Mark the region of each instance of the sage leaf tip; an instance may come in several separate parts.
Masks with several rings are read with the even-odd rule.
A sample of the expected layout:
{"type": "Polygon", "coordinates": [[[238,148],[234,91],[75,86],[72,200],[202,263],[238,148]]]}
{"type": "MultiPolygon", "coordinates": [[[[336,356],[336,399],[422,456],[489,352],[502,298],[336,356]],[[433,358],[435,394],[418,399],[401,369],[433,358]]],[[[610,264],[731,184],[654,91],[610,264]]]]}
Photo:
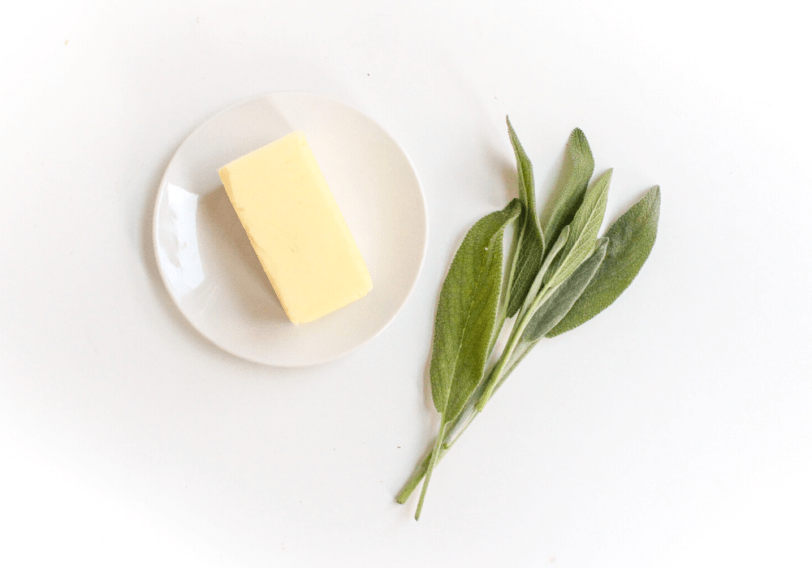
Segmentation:
{"type": "Polygon", "coordinates": [[[568,146],[568,151],[573,164],[577,167],[583,167],[588,169],[587,181],[591,175],[591,171],[594,167],[594,160],[589,143],[585,134],[580,128],[575,128],[570,135],[568,146]]]}
{"type": "Polygon", "coordinates": [[[506,115],[506,123],[508,130],[509,136],[512,140],[516,139],[514,140],[518,141],[518,139],[514,128],[510,120],[509,115],[506,115]]]}
{"type": "Polygon", "coordinates": [[[588,141],[585,134],[581,128],[577,127],[571,131],[569,140],[570,144],[586,145],[588,148],[588,141]]]}

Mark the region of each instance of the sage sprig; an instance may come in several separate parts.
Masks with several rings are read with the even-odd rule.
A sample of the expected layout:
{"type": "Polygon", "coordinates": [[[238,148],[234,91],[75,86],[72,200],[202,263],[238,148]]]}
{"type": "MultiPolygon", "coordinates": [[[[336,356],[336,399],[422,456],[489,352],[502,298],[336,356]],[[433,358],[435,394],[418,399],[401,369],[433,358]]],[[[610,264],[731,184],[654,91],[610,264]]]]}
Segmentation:
{"type": "Polygon", "coordinates": [[[597,237],[605,215],[612,170],[605,172],[589,187],[594,168],[594,159],[584,133],[578,128],[571,133],[562,179],[563,185],[543,226],[536,207],[532,165],[508,119],[508,133],[517,161],[519,198],[512,200],[504,209],[485,216],[470,229],[456,253],[442,287],[435,318],[430,374],[433,403],[441,417],[438,436],[398,495],[397,502],[404,503],[422,481],[423,485],[414,518],[419,519],[433,469],[525,356],[541,339],[555,337],[584,323],[608,307],[628,287],[646,261],[656,239],[660,205],[660,189],[656,185],[615,222],[601,239],[597,237]],[[510,328],[506,345],[496,354],[496,340],[506,325],[510,328]],[[505,260],[505,232],[513,230],[513,246],[505,260]]]}

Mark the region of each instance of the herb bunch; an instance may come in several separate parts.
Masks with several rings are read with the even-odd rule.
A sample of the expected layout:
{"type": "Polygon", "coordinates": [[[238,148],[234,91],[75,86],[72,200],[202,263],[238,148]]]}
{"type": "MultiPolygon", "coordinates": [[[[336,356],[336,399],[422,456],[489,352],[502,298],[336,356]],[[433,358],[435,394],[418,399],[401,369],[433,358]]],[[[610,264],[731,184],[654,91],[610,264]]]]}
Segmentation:
{"type": "Polygon", "coordinates": [[[610,305],[631,283],[649,255],[656,238],[660,204],[660,187],[653,186],[598,239],[598,234],[604,218],[612,169],[602,174],[590,185],[595,163],[587,139],[577,127],[570,135],[562,188],[543,226],[536,207],[532,165],[508,118],[507,127],[517,162],[519,195],[503,209],[485,216],[470,229],[454,257],[440,293],[435,320],[430,372],[432,399],[441,417],[438,436],[396,498],[398,503],[404,503],[423,480],[415,517],[419,519],[433,469],[530,350],[543,338],[557,336],[586,322],[610,305]],[[495,354],[497,340],[506,326],[512,326],[502,351],[495,354]],[[505,232],[513,231],[512,247],[505,251],[505,232]]]}

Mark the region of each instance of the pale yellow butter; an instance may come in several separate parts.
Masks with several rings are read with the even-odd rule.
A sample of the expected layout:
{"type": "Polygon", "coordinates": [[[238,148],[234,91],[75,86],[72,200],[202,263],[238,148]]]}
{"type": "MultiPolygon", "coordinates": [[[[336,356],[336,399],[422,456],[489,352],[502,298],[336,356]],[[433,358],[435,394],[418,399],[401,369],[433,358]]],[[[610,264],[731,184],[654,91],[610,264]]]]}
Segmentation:
{"type": "Polygon", "coordinates": [[[289,319],[295,324],[310,322],[365,296],[372,288],[372,281],[364,261],[303,133],[295,132],[231,162],[218,171],[229,198],[289,319]]]}

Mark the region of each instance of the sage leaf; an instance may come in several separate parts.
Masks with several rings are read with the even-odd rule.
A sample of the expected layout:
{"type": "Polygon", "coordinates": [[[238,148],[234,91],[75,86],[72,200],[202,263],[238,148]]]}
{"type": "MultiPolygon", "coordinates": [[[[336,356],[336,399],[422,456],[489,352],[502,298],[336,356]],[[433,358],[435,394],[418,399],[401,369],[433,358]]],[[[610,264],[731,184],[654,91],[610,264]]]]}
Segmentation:
{"type": "Polygon", "coordinates": [[[606,256],[608,239],[602,238],[598,242],[592,255],[580,265],[570,277],[566,280],[540,305],[523,332],[517,346],[506,365],[506,369],[499,381],[495,386],[494,391],[499,387],[521,361],[539,341],[565,317],[599,269],[606,256]]]}
{"type": "Polygon", "coordinates": [[[554,288],[568,278],[581,263],[593,252],[596,239],[604,218],[608,196],[608,191],[612,173],[611,168],[599,178],[587,192],[570,226],[570,237],[567,245],[549,279],[548,288],[554,288]]]}
{"type": "Polygon", "coordinates": [[[524,207],[523,211],[515,261],[511,275],[511,285],[508,298],[507,316],[512,317],[520,308],[542,264],[545,246],[545,240],[539,221],[535,197],[535,186],[532,165],[508,117],[507,122],[509,135],[517,162],[519,195],[524,207]]]}
{"type": "Polygon", "coordinates": [[[566,315],[552,330],[547,333],[547,337],[554,337],[581,325],[611,305],[630,284],[639,272],[651,252],[657,235],[660,206],[660,187],[654,186],[610,227],[605,236],[609,242],[605,259],[599,270],[581,296],[566,315]]]}
{"type": "Polygon", "coordinates": [[[499,315],[499,302],[502,296],[504,277],[504,233],[508,225],[518,217],[522,210],[521,200],[514,199],[502,210],[485,216],[470,229],[455,255],[441,289],[435,320],[435,327],[430,369],[433,402],[441,417],[440,430],[429,461],[415,515],[419,519],[433,469],[439,457],[448,424],[456,420],[483,379],[486,364],[502,321],[499,315]]]}
{"type": "Polygon", "coordinates": [[[582,262],[570,276],[543,302],[532,316],[522,335],[521,341],[527,343],[534,343],[542,338],[566,316],[592,280],[604,261],[607,254],[609,239],[605,238],[599,239],[594,251],[586,260],[582,262]]]}
{"type": "Polygon", "coordinates": [[[483,377],[493,337],[497,332],[497,310],[503,283],[504,232],[509,223],[516,219],[521,211],[520,202],[514,198],[505,209],[488,215],[476,223],[468,232],[454,258],[442,287],[437,308],[430,371],[433,403],[445,422],[454,421],[483,377]]]}
{"type": "Polygon", "coordinates": [[[517,164],[518,175],[519,197],[522,203],[530,210],[535,212],[536,208],[534,178],[532,164],[523,147],[508,117],[506,119],[509,136],[514,152],[517,164]]]}
{"type": "MultiPolygon", "coordinates": [[[[483,390],[476,403],[477,410],[481,412],[499,386],[506,378],[514,365],[512,363],[516,357],[523,357],[528,345],[539,339],[567,313],[594,273],[604,256],[606,244],[601,241],[600,248],[557,289],[547,288],[536,298],[531,301],[529,297],[516,321],[515,326],[500,358],[487,381],[483,390]],[[566,286],[567,282],[572,282],[572,286],[566,286]]],[[[569,227],[564,228],[553,250],[566,240],[569,227]]],[[[548,261],[555,252],[551,251],[548,261]]]]}
{"type": "Polygon", "coordinates": [[[550,266],[556,259],[558,254],[566,245],[568,241],[570,230],[570,226],[565,226],[550,251],[545,258],[541,268],[538,273],[526,295],[519,318],[521,319],[525,312],[530,309],[540,290],[546,273],[550,266]]]}
{"type": "Polygon", "coordinates": [[[594,171],[594,159],[589,145],[585,135],[579,128],[575,128],[570,135],[567,147],[567,160],[564,165],[562,176],[565,181],[562,189],[556,197],[552,212],[543,227],[543,231],[549,241],[554,242],[563,227],[570,224],[580,205],[594,171]]]}

